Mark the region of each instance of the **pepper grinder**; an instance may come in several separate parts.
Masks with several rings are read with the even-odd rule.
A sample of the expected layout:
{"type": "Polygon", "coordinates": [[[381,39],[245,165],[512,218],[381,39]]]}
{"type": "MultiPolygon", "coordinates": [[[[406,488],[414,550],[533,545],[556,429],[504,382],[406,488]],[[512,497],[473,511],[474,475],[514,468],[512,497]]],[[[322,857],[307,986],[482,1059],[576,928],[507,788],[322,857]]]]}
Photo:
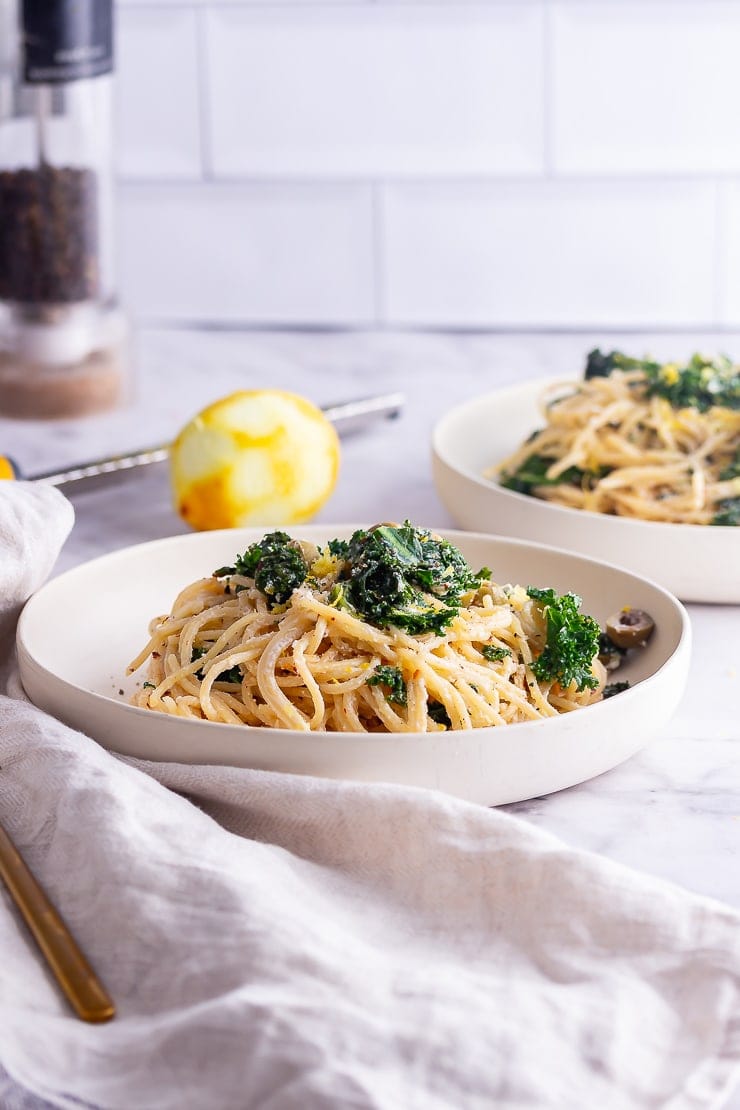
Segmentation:
{"type": "Polygon", "coordinates": [[[123,396],[126,322],[115,298],[113,272],[113,146],[112,142],[113,0],[0,0],[0,412],[17,417],[38,418],[84,415],[112,408],[123,396]]]}

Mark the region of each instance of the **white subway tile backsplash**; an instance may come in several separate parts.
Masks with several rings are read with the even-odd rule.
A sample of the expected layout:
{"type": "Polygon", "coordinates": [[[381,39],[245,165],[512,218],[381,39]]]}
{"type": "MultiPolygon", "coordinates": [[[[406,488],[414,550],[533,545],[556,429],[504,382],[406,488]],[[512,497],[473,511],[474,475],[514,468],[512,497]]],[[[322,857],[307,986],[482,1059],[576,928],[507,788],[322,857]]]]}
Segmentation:
{"type": "Polygon", "coordinates": [[[483,4],[366,5],[280,7],[217,6],[206,12],[212,170],[218,175],[398,175],[533,172],[542,170],[543,45],[541,4],[483,4]]]}
{"type": "Polygon", "coordinates": [[[162,177],[193,178],[201,175],[201,150],[199,116],[199,79],[196,14],[193,9],[169,7],[165,8],[127,7],[119,10],[117,22],[117,61],[116,90],[118,170],[125,177],[162,177]]]}
{"type": "Polygon", "coordinates": [[[736,60],[740,55],[740,0],[129,0],[118,0],[117,144],[122,187],[122,278],[128,302],[142,318],[243,323],[346,325],[380,322],[425,326],[514,327],[740,325],[740,127],[736,123],[736,60]]]}
{"type": "Polygon", "coordinates": [[[570,0],[551,4],[552,145],[555,170],[570,173],[693,173],[740,170],[740,127],[738,123],[738,59],[740,55],[740,4],[723,0],[675,0],[671,2],[570,0]]]}
{"type": "Polygon", "coordinates": [[[674,326],[707,322],[714,316],[714,185],[699,183],[622,182],[618,183],[554,182],[465,185],[401,184],[387,186],[383,197],[385,321],[404,325],[501,326],[653,325],[674,326]]]}
{"type": "Polygon", "coordinates": [[[245,323],[344,324],[368,323],[374,312],[370,188],[360,186],[258,185],[129,185],[119,189],[122,293],[127,304],[139,318],[245,323]]]}

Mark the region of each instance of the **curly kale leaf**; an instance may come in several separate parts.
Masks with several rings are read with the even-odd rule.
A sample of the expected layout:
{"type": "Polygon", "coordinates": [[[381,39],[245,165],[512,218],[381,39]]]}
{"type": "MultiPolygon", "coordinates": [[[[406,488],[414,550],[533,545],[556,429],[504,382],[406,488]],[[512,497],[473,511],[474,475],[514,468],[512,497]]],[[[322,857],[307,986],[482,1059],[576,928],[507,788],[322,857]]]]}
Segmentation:
{"type": "Polygon", "coordinates": [[[602,696],[604,700],[616,695],[630,688],[630,684],[629,681],[619,681],[605,686],[603,692],[602,696]]]}
{"type": "MultiPolygon", "coordinates": [[[[711,524],[722,526],[740,526],[740,497],[728,497],[718,503],[716,513],[711,524]]],[[[734,458],[719,474],[720,481],[729,481],[740,478],[740,449],[738,449],[734,458]]]]}
{"type": "Polygon", "coordinates": [[[661,363],[652,359],[635,359],[615,350],[606,355],[597,349],[588,354],[584,377],[588,379],[601,376],[607,376],[615,370],[642,370],[646,381],[645,391],[648,396],[662,396],[675,408],[693,408],[704,412],[715,405],[737,410],[740,406],[740,371],[727,356],[721,355],[711,358],[697,353],[693,355],[685,365],[674,363],[661,363]]]}
{"type": "Polygon", "coordinates": [[[349,541],[341,540],[335,538],[330,540],[328,543],[329,552],[334,556],[345,559],[347,557],[349,548],[349,541]]]}
{"type": "Polygon", "coordinates": [[[600,628],[592,617],[580,613],[581,598],[571,592],[559,597],[554,590],[529,587],[527,591],[529,597],[539,602],[546,618],[546,641],[544,649],[531,666],[536,679],[544,681],[557,681],[564,689],[574,682],[579,691],[597,686],[598,682],[591,669],[593,659],[599,649],[600,628]]]}
{"type": "Polygon", "coordinates": [[[236,566],[223,566],[216,569],[213,573],[213,577],[219,578],[228,576],[233,575],[236,571],[236,566]]]}
{"type": "Polygon", "coordinates": [[[428,715],[435,723],[443,725],[447,728],[451,728],[451,720],[445,707],[442,703],[435,701],[428,702],[428,715]]]}
{"type": "MultiPolygon", "coordinates": [[[[242,683],[242,674],[239,665],[237,664],[232,667],[222,672],[217,676],[216,681],[238,684],[242,683]]],[[[191,656],[191,662],[194,662],[204,656],[209,649],[204,646],[202,647],[194,647],[191,656]]],[[[195,677],[200,681],[204,681],[205,676],[203,671],[200,669],[195,672],[195,677]]]]}
{"type": "Polygon", "coordinates": [[[526,458],[514,472],[503,472],[500,484],[508,489],[525,494],[530,495],[535,487],[567,484],[579,486],[588,485],[609,473],[609,468],[603,467],[596,470],[584,470],[573,465],[555,477],[547,477],[547,470],[558,460],[536,453],[526,458]]]}
{"type": "Polygon", "coordinates": [[[720,472],[719,477],[720,481],[732,480],[736,478],[740,477],[740,449],[739,447],[733,460],[720,472]]]}
{"type": "Polygon", "coordinates": [[[718,503],[718,511],[715,515],[712,521],[712,525],[725,526],[740,526],[740,497],[738,498],[728,498],[718,503]]]}
{"type": "Polygon", "coordinates": [[[403,706],[407,706],[407,690],[405,681],[399,668],[387,665],[379,665],[367,680],[367,686],[381,685],[386,687],[385,697],[388,702],[395,703],[403,706]]]}
{"type": "Polygon", "coordinates": [[[299,545],[284,532],[276,531],[264,536],[262,540],[249,546],[243,554],[236,557],[234,567],[222,567],[213,573],[219,578],[234,573],[254,579],[255,585],[268,599],[273,606],[287,602],[295,589],[305,581],[309,569],[299,545]]]}
{"type": "Polygon", "coordinates": [[[652,368],[646,371],[649,394],[663,396],[676,408],[691,407],[705,412],[715,405],[740,410],[740,372],[725,355],[709,358],[695,353],[686,366],[680,367],[669,363],[656,370],[652,368]]]}
{"type": "Polygon", "coordinates": [[[493,662],[501,661],[512,654],[510,649],[505,647],[499,647],[491,645],[485,645],[481,647],[481,653],[488,661],[493,662]]]}
{"type": "Polygon", "coordinates": [[[587,380],[598,377],[608,377],[613,371],[618,370],[624,371],[644,368],[649,365],[657,368],[660,364],[647,360],[642,360],[628,356],[621,352],[616,350],[609,352],[602,352],[598,347],[588,353],[583,379],[587,380]]]}
{"type": "Polygon", "coordinates": [[[360,562],[373,561],[398,568],[404,575],[426,591],[451,603],[457,603],[465,592],[477,587],[482,576],[491,572],[485,571],[474,574],[459,550],[448,541],[435,537],[427,530],[415,527],[407,520],[402,526],[382,525],[369,532],[355,532],[349,544],[348,558],[355,568],[360,562]]]}
{"type": "MultiPolygon", "coordinates": [[[[720,501],[717,506],[717,511],[711,523],[720,526],[740,526],[740,497],[729,497],[720,501]]],[[[719,473],[719,481],[731,481],[740,477],[740,449],[738,449],[733,460],[719,473]]]]}
{"type": "Polygon", "coordinates": [[[345,556],[349,570],[344,593],[347,601],[364,618],[381,627],[393,626],[414,634],[431,631],[442,632],[456,615],[464,594],[477,588],[481,580],[491,573],[485,568],[475,575],[459,550],[447,541],[433,537],[429,531],[415,528],[407,521],[401,526],[382,525],[369,531],[359,530],[350,539],[345,556]]]}
{"type": "Polygon", "coordinates": [[[614,357],[618,352],[603,353],[598,347],[588,352],[584,376],[585,381],[598,377],[608,377],[615,368],[614,357]]]}

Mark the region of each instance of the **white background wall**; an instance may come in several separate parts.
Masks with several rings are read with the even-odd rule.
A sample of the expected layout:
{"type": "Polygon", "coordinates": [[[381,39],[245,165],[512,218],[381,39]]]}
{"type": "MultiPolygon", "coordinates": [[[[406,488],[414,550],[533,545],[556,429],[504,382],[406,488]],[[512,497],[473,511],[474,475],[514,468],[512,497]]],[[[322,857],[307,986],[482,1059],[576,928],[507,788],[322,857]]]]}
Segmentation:
{"type": "Polygon", "coordinates": [[[128,304],[140,319],[262,324],[495,327],[711,327],[740,325],[740,0],[437,0],[433,3],[357,0],[244,3],[239,0],[118,0],[118,68],[121,284],[128,304]]]}

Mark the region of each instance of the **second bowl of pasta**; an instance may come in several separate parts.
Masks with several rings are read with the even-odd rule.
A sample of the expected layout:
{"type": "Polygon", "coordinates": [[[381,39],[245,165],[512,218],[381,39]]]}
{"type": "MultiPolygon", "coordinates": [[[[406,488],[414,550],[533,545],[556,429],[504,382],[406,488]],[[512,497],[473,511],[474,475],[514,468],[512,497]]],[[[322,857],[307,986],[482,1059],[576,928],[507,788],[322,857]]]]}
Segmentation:
{"type": "MultiPolygon", "coordinates": [[[[621,565],[656,580],[686,601],[740,602],[740,490],[740,416],[737,396],[716,404],[710,391],[675,399],[670,390],[687,386],[676,368],[626,359],[613,373],[595,373],[581,382],[541,379],[507,387],[456,407],[439,422],[433,433],[433,472],[439,495],[457,523],[468,529],[485,528],[498,533],[568,547],[580,553],[621,565]],[[650,393],[643,365],[655,366],[656,391],[650,393]]],[[[710,370],[697,364],[685,375],[714,385],[710,370]]],[[[592,364],[598,368],[611,357],[592,351],[592,364]]]]}

